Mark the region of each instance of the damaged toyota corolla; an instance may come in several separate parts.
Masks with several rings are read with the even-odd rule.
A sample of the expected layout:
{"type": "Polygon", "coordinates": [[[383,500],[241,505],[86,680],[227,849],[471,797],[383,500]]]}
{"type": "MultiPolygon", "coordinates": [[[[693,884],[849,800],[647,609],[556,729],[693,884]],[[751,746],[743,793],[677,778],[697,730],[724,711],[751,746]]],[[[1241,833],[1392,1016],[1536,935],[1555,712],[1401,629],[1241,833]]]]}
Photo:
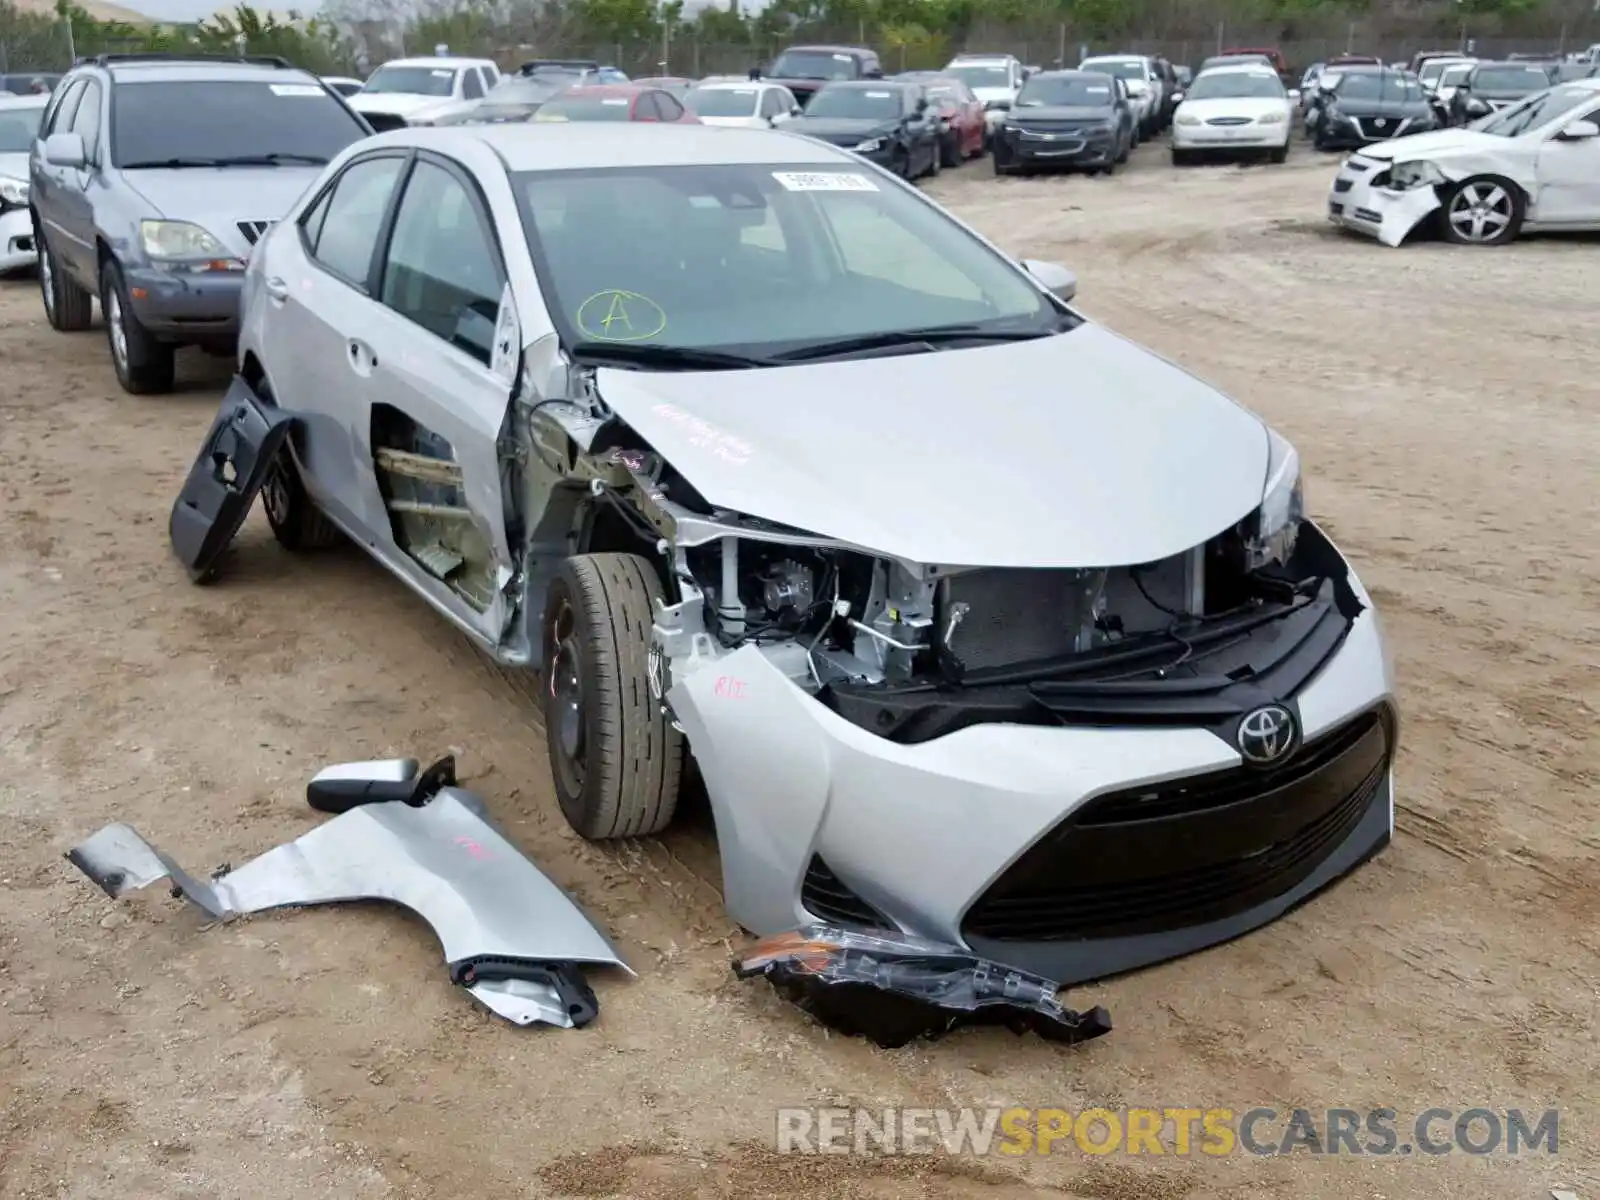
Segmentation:
{"type": "Polygon", "coordinates": [[[866,930],[1065,984],[1105,976],[1229,939],[1276,918],[1380,850],[1392,836],[1397,719],[1390,668],[1371,599],[1327,534],[1303,513],[1298,454],[1259,418],[1193,376],[1077,314],[1066,268],[1014,260],[900,180],[847,152],[785,132],[622,125],[412,128],[373,137],[341,156],[250,260],[239,373],[172,515],[173,545],[197,581],[213,576],[258,487],[277,540],[296,551],[348,535],[506,667],[537,673],[556,793],[568,822],[588,839],[655,834],[673,818],[684,754],[692,753],[710,795],[730,917],[762,937],[815,928],[866,930]]]}

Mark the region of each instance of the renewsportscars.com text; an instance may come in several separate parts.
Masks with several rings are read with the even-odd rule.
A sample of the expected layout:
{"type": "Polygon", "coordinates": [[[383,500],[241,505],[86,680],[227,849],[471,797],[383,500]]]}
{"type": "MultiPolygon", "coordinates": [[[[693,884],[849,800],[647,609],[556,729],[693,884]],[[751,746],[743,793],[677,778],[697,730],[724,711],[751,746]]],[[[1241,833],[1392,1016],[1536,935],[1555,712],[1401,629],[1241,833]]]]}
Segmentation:
{"type": "Polygon", "coordinates": [[[1317,1155],[1402,1156],[1559,1154],[1559,1111],[1430,1108],[1409,1116],[1390,1108],[1353,1109],[1195,1108],[978,1109],[880,1108],[781,1108],[777,1114],[775,1147],[780,1154],[878,1154],[1027,1155],[1068,1154],[1150,1156],[1317,1155]]]}

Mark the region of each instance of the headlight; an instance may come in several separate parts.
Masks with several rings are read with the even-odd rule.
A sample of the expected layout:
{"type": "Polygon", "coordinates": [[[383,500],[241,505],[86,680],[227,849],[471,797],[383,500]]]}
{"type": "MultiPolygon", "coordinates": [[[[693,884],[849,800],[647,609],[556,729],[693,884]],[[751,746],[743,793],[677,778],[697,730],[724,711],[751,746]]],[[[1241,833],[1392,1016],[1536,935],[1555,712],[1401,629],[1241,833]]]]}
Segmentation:
{"type": "Polygon", "coordinates": [[[1391,187],[1395,190],[1402,191],[1421,186],[1430,186],[1445,182],[1445,178],[1437,166],[1428,161],[1413,161],[1395,164],[1390,171],[1391,187]]]}
{"type": "Polygon", "coordinates": [[[1304,498],[1298,454],[1292,445],[1276,433],[1269,430],[1269,464],[1263,501],[1257,512],[1257,524],[1254,534],[1248,541],[1247,548],[1251,569],[1269,562],[1286,562],[1293,552],[1299,525],[1304,515],[1304,498]]]}
{"type": "Polygon", "coordinates": [[[1191,114],[1181,112],[1175,116],[1175,124],[1186,126],[1199,126],[1202,122],[1200,118],[1191,114]]]}
{"type": "Polygon", "coordinates": [[[1274,125],[1283,123],[1286,119],[1285,114],[1279,111],[1271,111],[1259,117],[1258,122],[1265,125],[1274,125]]]}
{"type": "Polygon", "coordinates": [[[20,207],[28,204],[30,190],[29,183],[25,180],[0,175],[0,201],[20,207]]]}
{"type": "Polygon", "coordinates": [[[141,245],[146,256],[155,261],[223,260],[234,259],[235,255],[208,231],[192,223],[179,221],[145,220],[140,223],[141,245]]]}
{"type": "Polygon", "coordinates": [[[872,153],[881,150],[884,144],[884,139],[880,137],[862,141],[853,148],[854,152],[859,153],[872,153]]]}

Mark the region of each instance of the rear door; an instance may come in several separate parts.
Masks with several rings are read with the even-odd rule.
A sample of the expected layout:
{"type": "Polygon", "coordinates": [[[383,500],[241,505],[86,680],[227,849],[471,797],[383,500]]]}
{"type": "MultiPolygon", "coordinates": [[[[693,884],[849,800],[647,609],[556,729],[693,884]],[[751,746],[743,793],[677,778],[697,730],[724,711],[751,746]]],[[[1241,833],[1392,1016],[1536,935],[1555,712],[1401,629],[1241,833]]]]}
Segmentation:
{"type": "Polygon", "coordinates": [[[501,444],[522,344],[502,249],[479,184],[459,162],[432,153],[418,153],[404,185],[377,269],[371,338],[362,348],[371,419],[358,433],[389,517],[394,568],[408,576],[418,590],[492,647],[499,644],[513,617],[511,586],[522,565],[510,542],[508,498],[502,484],[501,444]]]}

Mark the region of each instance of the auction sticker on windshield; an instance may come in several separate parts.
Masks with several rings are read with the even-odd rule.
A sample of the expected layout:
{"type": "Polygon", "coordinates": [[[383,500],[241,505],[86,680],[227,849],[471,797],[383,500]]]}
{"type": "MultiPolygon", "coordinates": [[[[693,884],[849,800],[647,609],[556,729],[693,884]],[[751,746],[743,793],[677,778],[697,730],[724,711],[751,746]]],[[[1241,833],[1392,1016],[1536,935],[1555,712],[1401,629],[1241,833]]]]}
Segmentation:
{"type": "Polygon", "coordinates": [[[319,97],[324,94],[323,89],[317,85],[295,84],[273,84],[269,86],[272,93],[277,96],[296,97],[319,97]]]}
{"type": "Polygon", "coordinates": [[[626,106],[630,102],[628,98],[603,98],[602,104],[608,106],[626,106]]]}
{"type": "Polygon", "coordinates": [[[874,192],[880,190],[872,180],[861,174],[834,172],[821,173],[801,172],[773,172],[773,178],[787,190],[796,192],[819,191],[874,192]]]}
{"type": "Polygon", "coordinates": [[[869,91],[865,94],[870,98],[879,99],[887,99],[891,97],[891,93],[887,91],[869,91]]]}

